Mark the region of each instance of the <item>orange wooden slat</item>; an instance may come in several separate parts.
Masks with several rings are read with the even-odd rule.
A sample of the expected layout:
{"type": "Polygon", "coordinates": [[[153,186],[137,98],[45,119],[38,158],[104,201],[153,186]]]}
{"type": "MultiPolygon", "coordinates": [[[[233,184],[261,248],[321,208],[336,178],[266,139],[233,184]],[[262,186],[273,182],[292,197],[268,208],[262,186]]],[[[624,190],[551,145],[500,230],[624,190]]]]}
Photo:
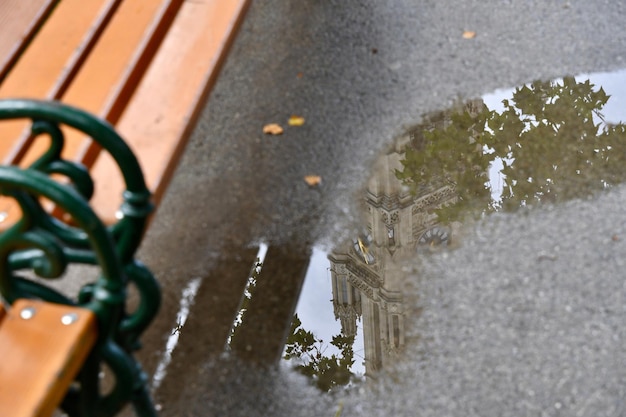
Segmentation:
{"type": "MultiPolygon", "coordinates": [[[[249,4],[249,0],[207,0],[200,2],[184,2],[160,49],[142,80],[116,127],[137,155],[144,170],[148,184],[158,202],[173,172],[196,120],[199,111],[216,79],[221,65],[249,4]]],[[[96,193],[92,202],[95,210],[107,221],[113,221],[123,188],[120,176],[115,175],[117,170],[111,159],[102,154],[91,169],[96,182],[96,193]],[[106,182],[97,180],[106,177],[106,182]]]]}
{"type": "MultiPolygon", "coordinates": [[[[26,50],[22,54],[0,86],[0,98],[23,98],[52,99],[57,98],[71,80],[77,69],[93,46],[105,24],[117,6],[120,0],[64,0],[58,3],[26,50]]],[[[23,154],[24,148],[30,143],[22,134],[27,124],[21,123],[0,123],[0,155],[6,163],[17,163],[23,154]]]]}
{"type": "Polygon", "coordinates": [[[3,79],[7,72],[16,61],[55,4],[57,0],[31,0],[27,1],[19,0],[4,0],[0,2],[0,80],[3,79]]]}
{"type": "MultiPolygon", "coordinates": [[[[89,111],[111,121],[115,121],[123,109],[165,35],[183,0],[127,0],[120,4],[109,3],[106,12],[96,16],[98,23],[89,33],[98,32],[98,37],[86,36],[97,41],[92,41],[86,54],[81,55],[81,61],[74,60],[75,64],[63,71],[49,94],[49,98],[55,98],[89,111]],[[71,69],[71,76],[66,75],[71,69]]],[[[44,138],[34,141],[24,136],[13,149],[10,162],[19,162],[23,166],[29,165],[47,149],[48,141],[44,138]]],[[[80,145],[84,142],[90,142],[83,134],[64,128],[65,138],[64,157],[71,159],[82,159],[88,166],[98,152],[93,146],[87,155],[78,156],[77,152],[85,147],[80,145]]],[[[62,13],[54,15],[51,19],[61,20],[69,17],[62,13]]],[[[24,125],[14,123],[14,134],[24,129],[24,125]]],[[[48,26],[57,27],[58,22],[48,22],[48,26]]],[[[79,37],[72,41],[81,41],[79,37]]],[[[72,22],[65,21],[66,26],[72,22]]],[[[14,68],[18,72],[22,68],[14,68]]]]}
{"type": "MultiPolygon", "coordinates": [[[[62,97],[63,101],[91,111],[115,123],[131,98],[131,104],[118,124],[119,129],[138,155],[146,173],[147,181],[159,200],[179,158],[197,114],[216,78],[219,68],[250,0],[187,2],[174,4],[176,0],[167,1],[125,0],[116,10],[111,0],[107,6],[91,17],[100,21],[97,43],[91,39],[89,55],[82,53],[80,60],[70,59],[72,66],[63,66],[55,53],[52,68],[47,61],[37,67],[47,77],[38,77],[26,63],[37,63],[33,51],[43,52],[40,39],[46,30],[59,30],[59,21],[68,16],[56,10],[35,40],[0,89],[0,96],[46,97],[44,85],[50,86],[47,99],[62,97]],[[40,81],[23,88],[24,83],[33,77],[40,81]],[[52,74],[60,69],[61,77],[53,80],[52,74]],[[156,51],[156,56],[145,74],[145,69],[156,51]],[[102,18],[105,8],[108,12],[106,23],[102,18]],[[175,14],[175,19],[170,31],[165,34],[175,14]],[[157,51],[163,35],[166,39],[157,51]],[[20,90],[23,94],[10,94],[20,90]]],[[[96,179],[97,193],[94,202],[97,210],[107,221],[112,222],[120,201],[122,186],[115,167],[109,158],[103,157],[92,170],[96,179]]],[[[94,159],[98,149],[76,133],[69,133],[64,156],[71,157],[78,154],[88,166],[94,159]]],[[[16,162],[28,153],[21,165],[30,164],[45,148],[45,143],[31,143],[23,139],[19,146],[28,146],[27,153],[13,147],[9,162],[16,162]]],[[[24,126],[14,122],[0,124],[0,137],[16,137],[24,126]]],[[[72,31],[72,41],[84,46],[84,41],[72,31]]],[[[65,5],[78,0],[64,0],[58,7],[65,5]]],[[[51,33],[59,39],[68,34],[61,30],[62,35],[51,33]]],[[[0,156],[3,152],[2,145],[11,141],[0,141],[0,156]]],[[[95,30],[93,24],[88,26],[93,34],[95,30]]],[[[93,4],[96,0],[82,0],[93,4]]],[[[71,21],[78,20],[74,13],[71,21]]]]}
{"type": "MultiPolygon", "coordinates": [[[[56,3],[53,11],[46,16],[45,22],[38,27],[37,36],[30,42],[0,86],[0,98],[22,97],[44,99],[58,98],[63,92],[90,51],[118,4],[120,0],[64,0],[56,3]]],[[[32,144],[33,138],[28,136],[27,131],[29,124],[25,121],[3,121],[0,125],[0,158],[6,163],[18,163],[32,144]]],[[[16,220],[21,211],[13,203],[7,204],[7,198],[0,201],[0,227],[5,228],[16,220]]],[[[47,138],[38,138],[38,142],[48,143],[47,138]]],[[[28,2],[20,2],[21,7],[28,2]]]]}
{"type": "Polygon", "coordinates": [[[34,300],[17,300],[0,324],[0,355],[3,359],[0,363],[0,415],[15,417],[39,417],[50,416],[57,407],[94,344],[97,338],[96,317],[90,310],[77,307],[60,305],[34,300]],[[27,319],[22,317],[21,312],[28,308],[33,308],[32,318],[27,319]],[[73,313],[75,321],[65,325],[62,318],[73,313]]]}
{"type": "MultiPolygon", "coordinates": [[[[149,8],[146,0],[126,0],[117,17],[109,26],[99,48],[95,50],[85,68],[75,81],[72,91],[63,97],[65,103],[80,105],[84,104],[83,89],[93,89],[93,83],[97,84],[110,81],[105,100],[98,110],[91,110],[111,123],[116,123],[161,44],[184,0],[153,0],[149,8]],[[114,68],[117,72],[111,75],[111,56],[121,65],[114,68]],[[131,26],[136,37],[129,36],[131,26]],[[108,75],[103,78],[103,71],[108,75]],[[122,50],[121,45],[126,45],[122,50]]],[[[95,103],[90,93],[87,98],[95,103]]]]}
{"type": "MultiPolygon", "coordinates": [[[[129,97],[128,81],[129,75],[137,73],[131,81],[136,82],[149,62],[153,51],[144,52],[149,45],[154,51],[158,45],[152,45],[149,40],[167,30],[168,24],[164,17],[171,15],[167,11],[173,8],[175,12],[181,0],[125,0],[119,6],[102,32],[97,42],[78,70],[60,99],[65,103],[73,105],[108,119],[109,110],[113,109],[119,111],[116,106],[124,106],[129,97]]],[[[86,138],[81,133],[69,131],[66,132],[63,156],[73,160],[86,138]]],[[[38,142],[31,144],[23,162],[30,163],[45,150],[45,144],[38,142]]]]}
{"type": "Polygon", "coordinates": [[[11,198],[4,196],[0,196],[0,230],[6,230],[17,222],[23,215],[22,211],[20,207],[13,198],[11,198]]]}

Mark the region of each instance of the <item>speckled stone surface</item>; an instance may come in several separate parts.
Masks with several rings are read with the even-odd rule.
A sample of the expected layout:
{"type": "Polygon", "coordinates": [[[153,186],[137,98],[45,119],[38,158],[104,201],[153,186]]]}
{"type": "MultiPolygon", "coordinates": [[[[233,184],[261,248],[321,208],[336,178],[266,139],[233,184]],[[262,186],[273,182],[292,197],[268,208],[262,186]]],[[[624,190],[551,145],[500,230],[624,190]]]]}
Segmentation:
{"type": "MultiPolygon", "coordinates": [[[[519,1],[497,0],[299,1],[255,0],[140,254],[163,283],[165,306],[148,336],[143,359],[150,371],[173,323],[181,288],[193,278],[210,276],[211,268],[223,258],[238,262],[232,249],[263,240],[278,245],[300,244],[330,246],[353,233],[358,223],[357,201],[375,157],[426,112],[446,108],[458,97],[466,98],[537,79],[623,68],[626,64],[626,4],[618,1],[519,1]],[[263,124],[284,121],[292,114],[303,115],[307,123],[276,138],[262,135],[263,124]],[[312,190],[301,179],[310,173],[322,176],[322,185],[312,190]],[[477,33],[474,39],[462,38],[467,29],[477,33]]],[[[156,395],[164,416],[604,416],[624,416],[626,387],[624,262],[626,235],[625,188],[617,188],[601,196],[513,214],[493,216],[467,229],[461,248],[405,266],[411,278],[407,285],[411,308],[423,311],[411,325],[407,356],[372,385],[345,395],[322,396],[298,376],[285,369],[267,371],[209,355],[202,361],[188,362],[178,357],[186,378],[168,383],[184,390],[163,389],[156,395]]]]}

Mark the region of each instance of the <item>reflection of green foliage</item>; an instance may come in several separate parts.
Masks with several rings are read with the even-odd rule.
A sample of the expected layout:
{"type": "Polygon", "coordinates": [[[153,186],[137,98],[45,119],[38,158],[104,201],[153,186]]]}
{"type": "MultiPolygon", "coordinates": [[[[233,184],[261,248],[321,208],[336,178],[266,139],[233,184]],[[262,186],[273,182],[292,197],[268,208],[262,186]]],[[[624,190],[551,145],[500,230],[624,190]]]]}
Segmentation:
{"type": "Polygon", "coordinates": [[[626,128],[625,124],[609,125],[604,123],[601,110],[610,97],[600,88],[596,88],[590,81],[578,82],[572,77],[566,77],[560,82],[536,82],[516,89],[511,99],[503,101],[504,109],[501,113],[490,111],[484,105],[478,112],[458,111],[447,115],[448,123],[420,133],[422,140],[407,147],[402,171],[397,171],[395,175],[415,192],[419,186],[443,175],[450,183],[455,184],[459,197],[457,205],[444,208],[438,213],[440,221],[455,221],[469,204],[483,212],[500,208],[511,211],[521,205],[583,197],[595,191],[624,181],[625,174],[626,128]],[[498,158],[503,164],[503,191],[500,202],[492,202],[487,175],[489,165],[498,158]]]}
{"type": "Polygon", "coordinates": [[[288,360],[293,360],[297,363],[296,369],[305,376],[310,377],[319,389],[326,392],[337,386],[344,386],[357,379],[350,369],[354,362],[353,345],[355,336],[334,335],[330,344],[340,349],[341,355],[324,356],[323,340],[317,339],[313,333],[304,329],[297,315],[293,319],[290,334],[287,340],[284,358],[288,360]]]}
{"type": "Polygon", "coordinates": [[[443,207],[438,212],[439,220],[446,223],[452,221],[456,217],[457,207],[462,206],[464,202],[488,199],[490,194],[485,187],[487,169],[492,159],[490,155],[483,154],[482,143],[491,141],[490,134],[484,128],[489,112],[484,105],[478,114],[472,114],[468,111],[452,113],[449,117],[449,122],[430,130],[419,132],[418,139],[414,141],[413,146],[406,149],[405,158],[402,162],[404,169],[396,172],[396,176],[416,195],[421,185],[441,181],[455,185],[459,204],[443,207]]]}

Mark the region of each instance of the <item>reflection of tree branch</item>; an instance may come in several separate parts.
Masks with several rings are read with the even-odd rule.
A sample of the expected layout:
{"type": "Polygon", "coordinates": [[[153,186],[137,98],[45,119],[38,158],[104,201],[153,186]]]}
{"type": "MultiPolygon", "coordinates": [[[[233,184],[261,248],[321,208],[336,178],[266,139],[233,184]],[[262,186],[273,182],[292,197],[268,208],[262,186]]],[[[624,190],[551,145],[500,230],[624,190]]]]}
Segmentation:
{"type": "Polygon", "coordinates": [[[396,171],[396,177],[416,194],[420,186],[442,176],[456,185],[458,200],[456,204],[438,209],[439,221],[446,222],[457,220],[472,207],[483,213],[498,209],[511,210],[522,205],[581,197],[623,181],[626,144],[626,128],[623,124],[607,125],[601,112],[609,97],[602,88],[596,88],[590,81],[578,82],[572,77],[566,77],[560,82],[537,82],[517,88],[510,100],[503,100],[504,110],[500,113],[490,110],[484,105],[477,109],[473,101],[463,108],[449,111],[437,125],[422,125],[413,136],[421,139],[412,142],[405,152],[402,171],[396,171]],[[493,201],[487,176],[489,166],[498,160],[502,163],[503,189],[500,201],[493,201]]]}
{"type": "Polygon", "coordinates": [[[315,385],[321,390],[327,392],[338,386],[346,386],[358,379],[350,369],[354,363],[354,355],[353,350],[354,336],[334,335],[330,344],[338,348],[341,352],[340,356],[335,355],[325,356],[326,347],[321,339],[317,339],[313,333],[304,329],[296,313],[293,319],[290,334],[287,339],[284,359],[293,360],[296,364],[295,369],[302,374],[311,378],[315,385]]]}

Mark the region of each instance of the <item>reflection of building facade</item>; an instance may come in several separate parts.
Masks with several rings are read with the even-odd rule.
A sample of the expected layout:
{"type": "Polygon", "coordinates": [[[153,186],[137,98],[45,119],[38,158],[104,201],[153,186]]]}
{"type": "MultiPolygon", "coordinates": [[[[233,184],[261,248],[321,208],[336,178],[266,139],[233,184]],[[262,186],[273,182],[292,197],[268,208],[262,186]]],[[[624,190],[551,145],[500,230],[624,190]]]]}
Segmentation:
{"type": "Polygon", "coordinates": [[[385,366],[404,346],[404,331],[405,319],[402,294],[403,274],[393,266],[398,262],[414,257],[420,246],[435,243],[447,243],[449,236],[448,229],[436,225],[436,216],[432,211],[443,204],[455,201],[454,187],[441,181],[422,188],[417,196],[411,195],[400,183],[395,176],[394,171],[401,168],[402,151],[411,137],[405,137],[398,141],[395,148],[379,160],[375,173],[369,183],[365,200],[367,228],[351,247],[337,250],[330,254],[334,312],[337,319],[341,320],[342,333],[346,335],[356,335],[356,324],[359,316],[363,323],[366,374],[371,375],[385,366]]]}
{"type": "MultiPolygon", "coordinates": [[[[448,244],[451,232],[450,225],[438,225],[435,209],[457,201],[455,186],[446,181],[442,173],[432,177],[426,184],[419,184],[416,194],[410,193],[395,176],[395,171],[403,168],[401,163],[406,146],[420,148],[424,142],[423,131],[444,127],[450,123],[450,112],[444,112],[432,116],[408,135],[397,140],[394,148],[379,159],[368,185],[365,198],[366,230],[350,246],[333,251],[330,255],[334,313],[336,318],[341,321],[342,334],[355,336],[357,319],[362,318],[366,374],[371,375],[384,367],[405,346],[405,315],[402,292],[405,274],[399,265],[402,261],[413,258],[417,252],[430,246],[448,244]]],[[[460,110],[476,115],[483,105],[481,100],[467,102],[460,110]]]]}

